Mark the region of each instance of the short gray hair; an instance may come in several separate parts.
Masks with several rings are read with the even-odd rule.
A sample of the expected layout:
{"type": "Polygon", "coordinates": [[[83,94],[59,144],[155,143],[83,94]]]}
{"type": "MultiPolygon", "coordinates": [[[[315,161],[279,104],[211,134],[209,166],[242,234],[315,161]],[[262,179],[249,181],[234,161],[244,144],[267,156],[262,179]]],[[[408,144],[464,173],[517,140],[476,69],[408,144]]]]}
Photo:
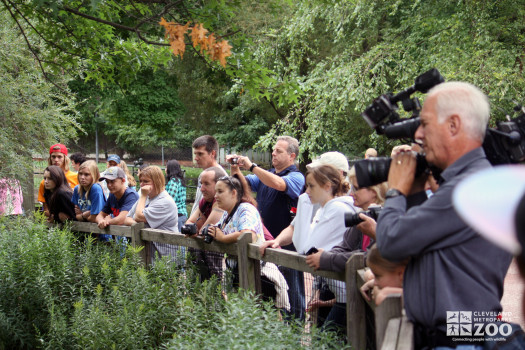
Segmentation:
{"type": "Polygon", "coordinates": [[[205,169],[202,173],[207,172],[213,172],[214,174],[214,181],[217,182],[219,178],[220,178],[227,175],[227,174],[224,169],[214,166],[215,167],[210,167],[205,169]]]}
{"type": "Polygon", "coordinates": [[[447,117],[453,114],[459,115],[468,135],[482,142],[485,136],[487,126],[490,116],[490,106],[488,98],[480,89],[471,84],[464,82],[448,82],[437,85],[429,91],[428,97],[435,96],[436,100],[436,110],[438,117],[438,122],[443,123],[447,117]]]}
{"type": "Polygon", "coordinates": [[[288,143],[287,152],[290,154],[294,153],[298,158],[299,154],[299,143],[297,139],[290,136],[280,136],[277,138],[277,142],[280,141],[284,141],[288,143]]]}

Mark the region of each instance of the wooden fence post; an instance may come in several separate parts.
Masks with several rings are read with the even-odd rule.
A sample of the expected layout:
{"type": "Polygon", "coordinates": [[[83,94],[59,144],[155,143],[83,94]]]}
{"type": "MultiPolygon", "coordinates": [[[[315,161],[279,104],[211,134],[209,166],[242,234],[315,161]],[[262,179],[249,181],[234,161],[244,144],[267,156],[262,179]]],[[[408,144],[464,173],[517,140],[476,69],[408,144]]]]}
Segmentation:
{"type": "Polygon", "coordinates": [[[140,247],[144,247],[139,254],[140,255],[144,265],[147,267],[149,263],[149,244],[151,243],[142,240],[140,230],[144,227],[144,223],[136,223],[131,226],[131,242],[134,248],[140,247]]]}
{"type": "Polygon", "coordinates": [[[252,259],[248,257],[248,246],[252,241],[252,234],[245,232],[238,238],[237,242],[238,260],[239,282],[240,287],[246,290],[256,291],[255,273],[258,269],[255,269],[255,263],[259,263],[259,261],[252,259]]]}
{"type": "Polygon", "coordinates": [[[29,159],[31,159],[31,165],[30,169],[28,169],[27,173],[27,177],[23,177],[21,183],[20,183],[22,191],[23,202],[22,205],[26,216],[32,216],[35,210],[34,181],[34,173],[32,159],[29,155],[29,159]]]}
{"type": "Polygon", "coordinates": [[[376,348],[381,350],[388,323],[390,319],[395,318],[401,317],[402,313],[401,300],[400,294],[394,294],[386,297],[384,301],[380,305],[376,307],[375,312],[376,339],[376,348]]]}
{"type": "Polygon", "coordinates": [[[364,253],[358,253],[352,255],[347,262],[345,270],[347,307],[347,338],[353,349],[360,350],[366,349],[366,326],[365,303],[359,291],[357,284],[357,270],[364,268],[364,253]]]}

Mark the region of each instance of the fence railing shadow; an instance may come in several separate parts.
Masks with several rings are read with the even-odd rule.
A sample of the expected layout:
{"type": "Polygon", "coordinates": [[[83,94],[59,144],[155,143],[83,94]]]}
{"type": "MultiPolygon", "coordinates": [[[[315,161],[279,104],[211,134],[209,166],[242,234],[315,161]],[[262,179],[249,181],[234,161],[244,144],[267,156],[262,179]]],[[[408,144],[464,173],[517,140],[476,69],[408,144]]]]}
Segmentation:
{"type": "Polygon", "coordinates": [[[315,271],[306,264],[306,256],[286,250],[267,248],[263,257],[260,253],[259,246],[251,242],[251,234],[246,233],[241,236],[236,243],[226,244],[219,242],[206,243],[200,239],[189,238],[179,233],[149,228],[145,228],[141,222],[130,226],[113,225],[101,230],[95,223],[83,222],[70,222],[71,230],[77,232],[114,235],[130,238],[133,247],[145,247],[139,253],[144,264],[148,265],[152,259],[151,255],[150,243],[155,242],[221,253],[237,257],[240,288],[261,294],[261,284],[260,261],[270,262],[276,265],[308,273],[330,279],[345,282],[346,294],[347,338],[353,349],[364,350],[372,348],[367,342],[366,315],[366,302],[373,311],[375,316],[375,340],[377,349],[390,349],[409,350],[413,349],[412,325],[402,313],[401,295],[391,295],[386,298],[381,305],[376,307],[373,301],[368,303],[361,295],[359,289],[364,283],[363,270],[365,266],[364,253],[353,254],[346,263],[346,268],[344,272],[323,271],[315,271]]]}

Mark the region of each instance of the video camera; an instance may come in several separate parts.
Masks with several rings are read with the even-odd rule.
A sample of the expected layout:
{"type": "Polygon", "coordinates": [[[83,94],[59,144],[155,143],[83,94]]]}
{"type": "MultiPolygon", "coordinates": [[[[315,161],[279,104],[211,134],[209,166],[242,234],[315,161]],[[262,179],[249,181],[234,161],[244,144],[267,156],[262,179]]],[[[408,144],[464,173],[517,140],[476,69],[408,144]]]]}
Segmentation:
{"type": "Polygon", "coordinates": [[[379,96],[362,114],[362,116],[369,126],[375,129],[378,134],[385,134],[388,138],[395,139],[405,139],[403,138],[413,139],[414,134],[420,123],[419,116],[421,105],[418,98],[410,96],[417,91],[427,93],[431,88],[440,83],[445,81],[437,69],[433,68],[419,76],[415,80],[414,85],[394,95],[389,93],[379,96]],[[398,108],[398,102],[401,102],[404,110],[408,112],[412,110],[412,117],[408,119],[401,119],[397,112],[398,108]]]}
{"type": "MultiPolygon", "coordinates": [[[[362,114],[363,119],[379,134],[383,134],[390,139],[406,139],[414,141],[414,135],[420,123],[419,113],[421,108],[418,98],[410,98],[415,91],[426,93],[436,85],[442,83],[444,79],[437,69],[433,68],[416,78],[414,85],[394,95],[390,93],[378,97],[362,114]],[[412,111],[412,117],[401,119],[397,111],[400,100],[405,111],[412,111]]],[[[517,163],[525,160],[525,109],[521,106],[517,106],[514,111],[522,113],[512,120],[507,114],[507,122],[497,122],[497,129],[488,128],[483,143],[483,147],[488,159],[492,165],[517,163]]],[[[355,165],[357,182],[360,187],[369,187],[387,180],[391,159],[386,157],[374,158],[358,161],[355,165]]],[[[441,170],[427,163],[425,157],[421,156],[417,158],[416,177],[428,169],[432,170],[432,175],[437,176],[441,170]]]]}

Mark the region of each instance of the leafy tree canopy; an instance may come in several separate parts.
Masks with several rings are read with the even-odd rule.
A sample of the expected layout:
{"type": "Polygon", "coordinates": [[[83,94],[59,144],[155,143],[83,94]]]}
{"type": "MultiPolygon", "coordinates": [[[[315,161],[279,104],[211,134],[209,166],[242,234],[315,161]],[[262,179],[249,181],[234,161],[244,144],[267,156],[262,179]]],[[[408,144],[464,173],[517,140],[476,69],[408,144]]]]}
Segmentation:
{"type": "Polygon", "coordinates": [[[359,1],[300,1],[290,17],[283,19],[283,26],[275,34],[274,40],[260,41],[253,54],[261,66],[271,67],[279,73],[301,81],[303,93],[299,102],[289,109],[285,118],[276,123],[269,134],[260,140],[259,146],[267,148],[278,134],[293,134],[301,140],[301,149],[306,155],[336,149],[360,157],[367,147],[375,146],[384,154],[393,146],[393,142],[373,134],[359,115],[374,98],[389,91],[396,92],[413,84],[416,76],[433,67],[437,67],[447,80],[468,81],[478,86],[489,95],[495,108],[494,119],[503,117],[496,108],[511,110],[510,98],[523,102],[525,83],[523,72],[525,35],[524,1],[457,1],[446,3],[438,1],[423,1],[409,2],[397,0],[377,1],[359,1]]]}
{"type": "MultiPolygon", "coordinates": [[[[0,95],[0,118],[2,126],[0,130],[0,177],[23,179],[28,170],[32,170],[31,154],[47,154],[50,145],[58,142],[66,143],[69,138],[74,138],[79,127],[76,120],[75,102],[70,98],[71,93],[66,90],[59,90],[45,80],[34,59],[33,55],[24,44],[24,40],[9,20],[5,12],[0,12],[0,44],[2,48],[0,52],[0,80],[2,88],[0,95]]],[[[33,42],[34,48],[38,47],[42,52],[46,49],[33,42]]],[[[57,77],[58,81],[62,81],[63,77],[57,77]]]]}

